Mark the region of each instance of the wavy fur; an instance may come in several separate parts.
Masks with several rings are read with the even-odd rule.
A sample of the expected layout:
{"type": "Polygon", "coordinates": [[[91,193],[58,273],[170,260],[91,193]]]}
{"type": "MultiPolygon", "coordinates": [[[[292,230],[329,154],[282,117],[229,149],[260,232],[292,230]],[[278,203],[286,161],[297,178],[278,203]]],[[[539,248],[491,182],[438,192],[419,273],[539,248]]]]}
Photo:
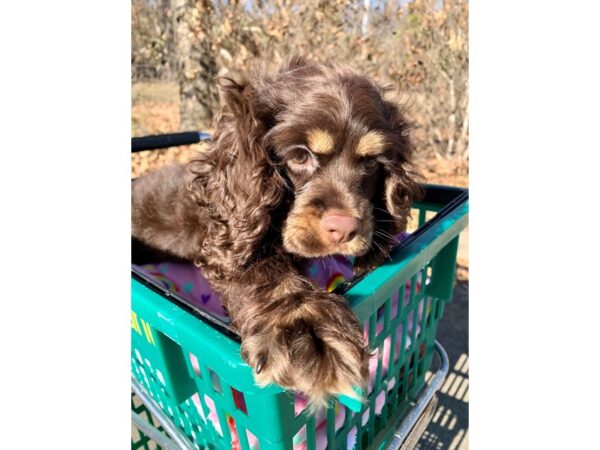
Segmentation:
{"type": "Polygon", "coordinates": [[[351,392],[352,386],[365,386],[368,374],[368,350],[361,326],[344,298],[315,287],[302,273],[309,256],[343,253],[355,255],[358,271],[378,265],[387,257],[395,235],[405,229],[411,202],[419,194],[418,175],[411,162],[413,150],[407,132],[408,126],[400,107],[386,98],[386,91],[367,78],[346,67],[313,63],[296,56],[274,73],[257,69],[244,79],[221,78],[218,82],[222,108],[215,118],[213,139],[208,150],[186,166],[166,167],[137,180],[133,184],[132,235],[149,245],[195,262],[220,296],[242,338],[242,356],[255,371],[258,384],[274,383],[308,394],[312,408],[325,405],[330,395],[351,392]],[[338,245],[326,240],[319,218],[332,209],[361,219],[356,238],[338,245]],[[377,152],[377,162],[368,161],[369,152],[377,152]]]}

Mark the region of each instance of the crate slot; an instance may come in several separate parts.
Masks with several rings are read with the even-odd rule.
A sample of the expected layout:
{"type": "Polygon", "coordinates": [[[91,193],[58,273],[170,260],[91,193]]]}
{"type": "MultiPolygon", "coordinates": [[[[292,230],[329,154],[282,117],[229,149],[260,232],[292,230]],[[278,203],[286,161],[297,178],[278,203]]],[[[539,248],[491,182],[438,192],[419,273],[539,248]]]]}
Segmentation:
{"type": "Polygon", "coordinates": [[[248,414],[244,394],[241,392],[232,387],[230,387],[230,389],[232,393],[233,401],[236,408],[241,411],[245,414],[247,415],[248,414]]]}
{"type": "Polygon", "coordinates": [[[213,371],[213,370],[209,368],[208,371],[211,384],[215,392],[222,395],[222,392],[219,375],[213,371]]]}
{"type": "Polygon", "coordinates": [[[191,365],[192,373],[196,376],[202,379],[202,375],[198,358],[193,354],[192,353],[188,353],[189,361],[191,365]]]}

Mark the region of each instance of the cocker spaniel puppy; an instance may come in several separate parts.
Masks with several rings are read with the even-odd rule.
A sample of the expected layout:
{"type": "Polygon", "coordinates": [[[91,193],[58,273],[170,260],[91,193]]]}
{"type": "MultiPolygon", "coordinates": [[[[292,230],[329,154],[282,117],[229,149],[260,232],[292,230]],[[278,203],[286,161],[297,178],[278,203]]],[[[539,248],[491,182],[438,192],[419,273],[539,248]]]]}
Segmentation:
{"type": "Polygon", "coordinates": [[[419,192],[418,177],[411,163],[412,150],[407,124],[398,105],[387,97],[388,91],[349,68],[331,64],[318,64],[296,57],[275,73],[259,71],[241,81],[222,77],[218,82],[223,107],[215,118],[213,139],[208,150],[189,164],[166,167],[133,182],[132,229],[134,237],[155,248],[195,262],[224,303],[242,339],[242,356],[254,370],[258,384],[272,383],[307,394],[312,406],[324,405],[331,394],[352,394],[351,387],[366,385],[369,353],[360,324],[343,297],[316,287],[303,274],[308,259],[338,254],[354,256],[356,272],[371,268],[381,263],[387,256],[397,234],[405,230],[412,200],[419,192]]]}

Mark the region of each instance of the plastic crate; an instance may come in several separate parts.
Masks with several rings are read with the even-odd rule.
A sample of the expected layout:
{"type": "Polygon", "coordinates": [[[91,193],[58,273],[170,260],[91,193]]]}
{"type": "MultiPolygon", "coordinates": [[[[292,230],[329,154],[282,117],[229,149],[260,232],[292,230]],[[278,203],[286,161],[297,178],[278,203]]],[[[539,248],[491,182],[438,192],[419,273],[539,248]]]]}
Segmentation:
{"type": "MultiPolygon", "coordinates": [[[[167,416],[197,448],[225,449],[238,448],[249,450],[256,440],[260,449],[294,449],[294,437],[305,436],[305,443],[295,448],[317,449],[315,416],[294,412],[294,394],[275,386],[260,388],[255,385],[251,369],[240,357],[239,339],[233,330],[206,314],[189,306],[174,294],[159,287],[132,271],[132,374],[167,416]]],[[[459,232],[468,224],[468,190],[428,185],[423,201],[413,205],[419,228],[392,253],[392,261],[340,287],[361,322],[369,327],[369,346],[378,355],[384,355],[384,345],[390,345],[387,374],[383,375],[381,358],[379,358],[373,387],[360,411],[354,412],[335,398],[326,413],[326,445],[328,449],[348,448],[350,436],[357,436],[349,443],[357,448],[384,448],[392,441],[394,432],[424,384],[426,372],[430,367],[438,323],[453,290],[459,232]],[[336,425],[335,415],[341,408],[344,412],[343,423],[336,425]],[[397,302],[398,308],[391,308],[393,297],[407,299],[397,302]],[[375,409],[383,397],[383,406],[379,412],[375,409]]]]}

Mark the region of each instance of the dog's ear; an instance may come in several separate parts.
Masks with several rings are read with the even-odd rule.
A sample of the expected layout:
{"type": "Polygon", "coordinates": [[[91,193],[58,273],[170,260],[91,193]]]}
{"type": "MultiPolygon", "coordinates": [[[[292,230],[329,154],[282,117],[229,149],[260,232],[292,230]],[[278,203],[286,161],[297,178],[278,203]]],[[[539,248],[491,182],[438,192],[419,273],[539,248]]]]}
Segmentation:
{"type": "Polygon", "coordinates": [[[263,241],[270,230],[271,220],[284,195],[285,183],[270,157],[268,149],[263,143],[264,136],[269,127],[268,118],[273,116],[269,107],[257,92],[256,86],[264,85],[264,78],[237,79],[230,77],[220,77],[217,82],[222,107],[215,116],[213,138],[209,147],[187,165],[194,179],[189,188],[198,205],[210,205],[208,211],[211,217],[206,238],[196,261],[212,280],[228,277],[240,272],[241,268],[250,263],[259,252],[264,250],[263,241]]]}
{"type": "Polygon", "coordinates": [[[253,93],[253,89],[249,82],[243,79],[237,80],[231,77],[223,77],[225,76],[217,78],[216,82],[221,102],[224,108],[228,109],[233,115],[237,119],[243,118],[249,114],[250,110],[253,93]]]}
{"type": "Polygon", "coordinates": [[[259,86],[255,86],[248,78],[242,78],[226,77],[218,77],[216,81],[222,107],[223,113],[230,113],[237,123],[240,134],[245,135],[249,132],[265,133],[274,123],[273,105],[270,105],[266,96],[259,94],[259,86]]]}
{"type": "Polygon", "coordinates": [[[421,197],[423,193],[422,188],[419,183],[421,176],[412,167],[408,168],[401,166],[394,171],[388,174],[385,180],[385,197],[386,207],[390,214],[398,223],[400,230],[404,232],[410,212],[410,208],[413,202],[421,197]]]}
{"type": "Polygon", "coordinates": [[[411,204],[422,196],[423,191],[420,185],[423,178],[413,164],[414,147],[409,133],[411,126],[404,114],[405,108],[398,90],[392,87],[387,87],[383,89],[384,95],[384,115],[389,122],[389,126],[392,131],[392,154],[385,166],[387,174],[384,190],[386,207],[392,217],[401,222],[399,225],[404,226],[409,215],[411,204]]]}
{"type": "Polygon", "coordinates": [[[298,53],[295,53],[288,58],[287,64],[283,67],[282,71],[288,71],[297,69],[309,65],[311,62],[306,56],[298,53]]]}
{"type": "Polygon", "coordinates": [[[386,138],[389,148],[382,161],[384,176],[374,200],[375,204],[374,212],[376,228],[373,238],[373,244],[370,251],[356,259],[355,268],[357,272],[375,267],[389,256],[387,251],[394,243],[394,237],[406,230],[412,203],[422,196],[423,191],[420,183],[424,180],[413,164],[413,145],[409,135],[410,125],[404,115],[404,107],[397,101],[398,97],[395,91],[391,90],[381,89],[382,95],[381,100],[382,112],[390,132],[386,133],[386,138]]]}

